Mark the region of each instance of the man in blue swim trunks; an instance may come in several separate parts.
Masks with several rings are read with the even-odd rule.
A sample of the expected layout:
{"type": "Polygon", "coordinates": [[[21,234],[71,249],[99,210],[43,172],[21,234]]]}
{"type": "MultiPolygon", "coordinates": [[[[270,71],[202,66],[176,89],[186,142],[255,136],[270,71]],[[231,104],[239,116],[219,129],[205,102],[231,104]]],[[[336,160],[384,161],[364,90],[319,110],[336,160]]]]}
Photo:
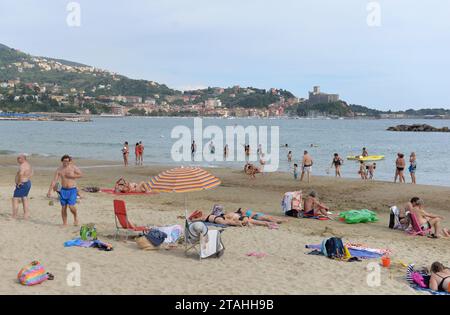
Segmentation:
{"type": "Polygon", "coordinates": [[[53,180],[47,193],[47,197],[50,198],[56,184],[61,179],[61,188],[59,192],[59,196],[62,209],[61,210],[63,225],[67,227],[67,208],[69,208],[74,217],[74,225],[77,226],[79,222],[78,221],[77,210],[76,206],[77,198],[77,191],[76,180],[82,177],[82,174],[79,168],[74,165],[72,159],[69,155],[65,155],[61,158],[62,166],[57,169],[53,180]]]}
{"type": "Polygon", "coordinates": [[[27,160],[25,155],[22,154],[17,157],[17,161],[19,165],[19,169],[16,175],[15,180],[15,188],[12,201],[12,217],[15,219],[18,215],[19,201],[21,200],[23,205],[24,215],[24,219],[28,219],[29,215],[29,204],[28,195],[31,188],[31,178],[33,174],[32,168],[30,164],[27,160]]]}

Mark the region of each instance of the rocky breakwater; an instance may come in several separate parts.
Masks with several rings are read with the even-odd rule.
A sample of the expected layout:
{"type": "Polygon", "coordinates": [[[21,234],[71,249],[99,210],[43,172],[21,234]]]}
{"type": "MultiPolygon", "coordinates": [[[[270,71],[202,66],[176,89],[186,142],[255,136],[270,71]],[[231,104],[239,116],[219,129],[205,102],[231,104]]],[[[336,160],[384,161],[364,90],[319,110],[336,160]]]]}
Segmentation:
{"type": "Polygon", "coordinates": [[[425,124],[414,124],[412,125],[399,125],[387,128],[388,131],[393,131],[412,132],[450,132],[449,127],[446,127],[438,128],[425,124]]]}

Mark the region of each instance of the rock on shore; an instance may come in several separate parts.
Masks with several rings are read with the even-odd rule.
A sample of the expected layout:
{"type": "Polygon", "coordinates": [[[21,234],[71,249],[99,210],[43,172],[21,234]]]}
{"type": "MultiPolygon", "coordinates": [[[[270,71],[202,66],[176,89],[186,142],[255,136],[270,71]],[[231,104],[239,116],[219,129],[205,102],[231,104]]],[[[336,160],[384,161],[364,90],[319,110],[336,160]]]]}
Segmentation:
{"type": "Polygon", "coordinates": [[[414,124],[412,125],[399,125],[387,128],[388,131],[395,131],[414,132],[450,132],[449,128],[447,127],[438,128],[425,124],[414,124]]]}

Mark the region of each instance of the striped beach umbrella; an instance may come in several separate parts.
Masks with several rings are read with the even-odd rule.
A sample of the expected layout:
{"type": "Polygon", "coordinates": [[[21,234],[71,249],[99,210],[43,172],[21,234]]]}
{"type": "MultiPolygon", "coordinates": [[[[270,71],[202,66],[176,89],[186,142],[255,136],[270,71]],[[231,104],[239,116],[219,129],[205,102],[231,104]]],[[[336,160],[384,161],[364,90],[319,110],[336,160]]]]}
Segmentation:
{"type": "MultiPolygon", "coordinates": [[[[208,172],[198,167],[179,167],[165,171],[154,177],[147,183],[149,189],[156,192],[167,192],[184,193],[205,190],[214,188],[220,185],[221,183],[220,179],[219,179],[208,172]]],[[[186,194],[185,196],[185,206],[186,204],[186,194]]]]}

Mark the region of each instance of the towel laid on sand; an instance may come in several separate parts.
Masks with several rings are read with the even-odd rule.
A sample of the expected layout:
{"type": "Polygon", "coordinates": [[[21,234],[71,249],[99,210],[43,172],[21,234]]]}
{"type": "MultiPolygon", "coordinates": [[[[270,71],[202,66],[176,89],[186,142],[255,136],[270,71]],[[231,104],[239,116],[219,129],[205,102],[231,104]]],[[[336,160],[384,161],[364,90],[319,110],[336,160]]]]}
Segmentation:
{"type": "Polygon", "coordinates": [[[115,195],[149,195],[158,194],[155,192],[145,192],[147,193],[141,192],[131,192],[125,193],[115,192],[115,190],[113,189],[101,189],[100,191],[104,193],[115,195]]]}
{"type": "MultiPolygon", "coordinates": [[[[381,254],[365,250],[359,249],[353,249],[349,247],[348,248],[348,249],[352,257],[355,257],[363,259],[375,259],[380,258],[384,255],[381,254]]],[[[307,245],[304,247],[311,249],[317,250],[321,251],[321,245],[316,245],[312,244],[314,245],[307,245]]]]}
{"type": "Polygon", "coordinates": [[[74,247],[93,248],[97,248],[100,250],[111,251],[113,248],[111,244],[105,243],[99,240],[87,241],[85,241],[80,238],[76,238],[76,239],[71,240],[64,243],[64,247],[74,247]]]}

